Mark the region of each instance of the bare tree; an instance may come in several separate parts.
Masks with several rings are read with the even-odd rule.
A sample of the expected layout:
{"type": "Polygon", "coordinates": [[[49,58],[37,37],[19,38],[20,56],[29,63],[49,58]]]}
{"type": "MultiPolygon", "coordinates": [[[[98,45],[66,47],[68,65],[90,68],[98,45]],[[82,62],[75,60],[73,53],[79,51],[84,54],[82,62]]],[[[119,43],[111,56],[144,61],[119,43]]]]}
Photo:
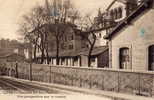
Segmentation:
{"type": "Polygon", "coordinates": [[[19,26],[21,26],[19,30],[20,30],[20,31],[24,36],[26,41],[30,42],[34,47],[34,61],[36,58],[36,51],[38,48],[41,52],[41,63],[43,63],[45,56],[45,49],[47,48],[46,43],[47,33],[49,32],[46,32],[45,26],[47,26],[48,18],[44,9],[42,6],[36,6],[36,7],[32,9],[30,13],[23,16],[23,20],[21,25],[19,26]]]}
{"type": "Polygon", "coordinates": [[[96,36],[96,32],[100,31],[99,30],[97,31],[96,27],[95,29],[95,24],[94,23],[91,19],[89,14],[87,15],[80,20],[80,24],[79,26],[78,24],[79,28],[75,27],[73,27],[73,31],[74,30],[76,34],[78,34],[87,41],[87,42],[89,46],[88,45],[89,50],[88,55],[88,66],[90,67],[91,66],[90,59],[91,61],[91,56],[94,46],[96,42],[97,37],[96,36]]]}
{"type": "Polygon", "coordinates": [[[69,26],[70,23],[74,23],[77,17],[74,16],[78,14],[76,13],[69,1],[69,0],[62,5],[61,2],[59,5],[56,0],[54,0],[53,4],[51,4],[46,0],[46,5],[44,6],[37,6],[31,10],[31,12],[23,17],[23,20],[20,28],[20,32],[24,35],[25,39],[31,43],[34,47],[34,59],[36,59],[36,53],[37,49],[41,51],[41,63],[43,63],[46,56],[48,64],[49,62],[49,46],[51,46],[49,42],[51,38],[50,37],[54,38],[52,41],[54,42],[55,39],[56,51],[56,62],[58,66],[59,62],[59,57],[61,37],[62,37],[69,26]]]}

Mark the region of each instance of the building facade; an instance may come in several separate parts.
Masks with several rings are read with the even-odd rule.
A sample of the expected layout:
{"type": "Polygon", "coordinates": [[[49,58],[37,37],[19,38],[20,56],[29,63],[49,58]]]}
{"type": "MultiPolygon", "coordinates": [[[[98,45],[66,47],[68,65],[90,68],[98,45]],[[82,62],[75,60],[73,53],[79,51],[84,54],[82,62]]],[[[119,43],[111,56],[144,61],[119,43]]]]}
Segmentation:
{"type": "MultiPolygon", "coordinates": [[[[73,51],[65,52],[61,52],[59,55],[60,62],[59,65],[64,66],[68,66],[81,67],[85,67],[100,68],[108,68],[109,63],[107,62],[109,62],[108,57],[109,57],[108,54],[108,47],[106,46],[101,46],[99,47],[95,47],[93,48],[90,60],[90,65],[92,66],[88,66],[88,57],[89,49],[82,49],[79,51],[73,51]]],[[[51,61],[50,64],[52,65],[56,65],[56,59],[55,54],[51,53],[53,54],[49,56],[51,57],[50,60],[51,61]]],[[[47,64],[47,61],[45,61],[44,64],[47,64]]]]}
{"type": "Polygon", "coordinates": [[[117,26],[114,30],[105,36],[105,38],[109,40],[109,60],[110,64],[109,67],[116,69],[136,70],[146,71],[150,71],[154,70],[154,55],[153,57],[154,51],[154,38],[153,40],[154,34],[154,28],[153,30],[154,24],[154,10],[152,9],[153,7],[153,0],[147,0],[144,2],[140,3],[140,5],[128,16],[120,23],[117,26]]]}

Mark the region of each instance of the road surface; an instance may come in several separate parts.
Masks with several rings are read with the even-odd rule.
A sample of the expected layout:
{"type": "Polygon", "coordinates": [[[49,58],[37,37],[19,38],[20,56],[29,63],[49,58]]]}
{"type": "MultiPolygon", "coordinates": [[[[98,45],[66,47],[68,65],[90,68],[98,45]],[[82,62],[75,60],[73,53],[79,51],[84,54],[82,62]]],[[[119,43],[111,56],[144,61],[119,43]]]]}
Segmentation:
{"type": "Polygon", "coordinates": [[[81,88],[68,86],[55,84],[48,83],[44,83],[40,82],[26,80],[13,78],[10,77],[0,76],[0,94],[51,94],[68,95],[72,95],[77,96],[78,100],[81,96],[88,99],[89,100],[154,100],[153,98],[149,98],[140,96],[131,95],[118,93],[104,91],[96,90],[85,89],[81,88]],[[126,98],[124,99],[118,99],[120,98],[126,98]]]}
{"type": "Polygon", "coordinates": [[[53,89],[46,87],[41,87],[37,85],[33,84],[28,84],[24,82],[14,80],[10,78],[0,77],[0,88],[1,92],[8,93],[42,93],[40,94],[45,93],[52,94],[63,93],[55,89],[53,89]]]}
{"type": "MultiPolygon", "coordinates": [[[[33,82],[26,80],[11,78],[10,77],[0,76],[0,94],[42,94],[40,95],[45,94],[43,95],[48,94],[58,94],[63,96],[72,95],[72,94],[78,98],[80,98],[79,95],[81,96],[81,94],[83,98],[90,98],[88,97],[92,98],[88,100],[92,100],[96,99],[97,100],[112,100],[108,97],[107,97],[91,95],[84,93],[84,92],[82,93],[77,90],[78,91],[74,91],[70,89],[62,87],[58,87],[54,85],[49,86],[51,85],[48,83],[49,84],[44,83],[44,84],[40,82],[33,82]]],[[[26,96],[29,97],[33,97],[33,95],[28,95],[30,96],[26,96]]],[[[16,96],[20,98],[22,96],[16,96]]],[[[67,100],[69,100],[68,97],[67,100]]],[[[64,100],[66,99],[61,99],[64,100]]]]}

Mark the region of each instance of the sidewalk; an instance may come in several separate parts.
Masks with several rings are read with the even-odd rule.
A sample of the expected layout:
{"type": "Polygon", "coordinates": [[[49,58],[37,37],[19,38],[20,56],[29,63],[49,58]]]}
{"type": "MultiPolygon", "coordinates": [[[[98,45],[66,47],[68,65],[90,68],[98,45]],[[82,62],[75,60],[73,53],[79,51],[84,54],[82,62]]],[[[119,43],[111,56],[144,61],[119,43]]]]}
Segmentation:
{"type": "Polygon", "coordinates": [[[25,83],[32,85],[39,86],[45,88],[50,88],[62,91],[63,93],[77,95],[94,95],[100,97],[105,97],[109,98],[108,97],[113,99],[114,98],[119,98],[129,100],[154,100],[154,98],[139,96],[126,94],[120,93],[110,92],[108,91],[96,90],[81,88],[70,86],[61,85],[49,83],[45,83],[41,82],[33,81],[26,80],[13,78],[11,77],[4,77],[7,78],[17,81],[25,83]]]}

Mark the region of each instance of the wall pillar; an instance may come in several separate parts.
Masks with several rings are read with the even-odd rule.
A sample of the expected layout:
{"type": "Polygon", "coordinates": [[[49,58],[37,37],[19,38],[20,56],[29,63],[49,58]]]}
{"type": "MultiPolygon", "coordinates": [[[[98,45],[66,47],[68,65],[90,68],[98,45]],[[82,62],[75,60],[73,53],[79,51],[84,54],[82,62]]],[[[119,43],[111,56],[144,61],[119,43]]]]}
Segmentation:
{"type": "Polygon", "coordinates": [[[72,66],[74,66],[74,58],[72,58],[72,62],[71,60],[72,63],[72,66]]]}
{"type": "Polygon", "coordinates": [[[80,65],[81,59],[81,57],[78,57],[78,66],[82,66],[80,65]]]}
{"type": "Polygon", "coordinates": [[[95,68],[99,67],[98,66],[98,57],[96,57],[95,60],[95,68]]]}
{"type": "Polygon", "coordinates": [[[59,65],[62,65],[62,60],[63,59],[59,58],[59,65]]]}

